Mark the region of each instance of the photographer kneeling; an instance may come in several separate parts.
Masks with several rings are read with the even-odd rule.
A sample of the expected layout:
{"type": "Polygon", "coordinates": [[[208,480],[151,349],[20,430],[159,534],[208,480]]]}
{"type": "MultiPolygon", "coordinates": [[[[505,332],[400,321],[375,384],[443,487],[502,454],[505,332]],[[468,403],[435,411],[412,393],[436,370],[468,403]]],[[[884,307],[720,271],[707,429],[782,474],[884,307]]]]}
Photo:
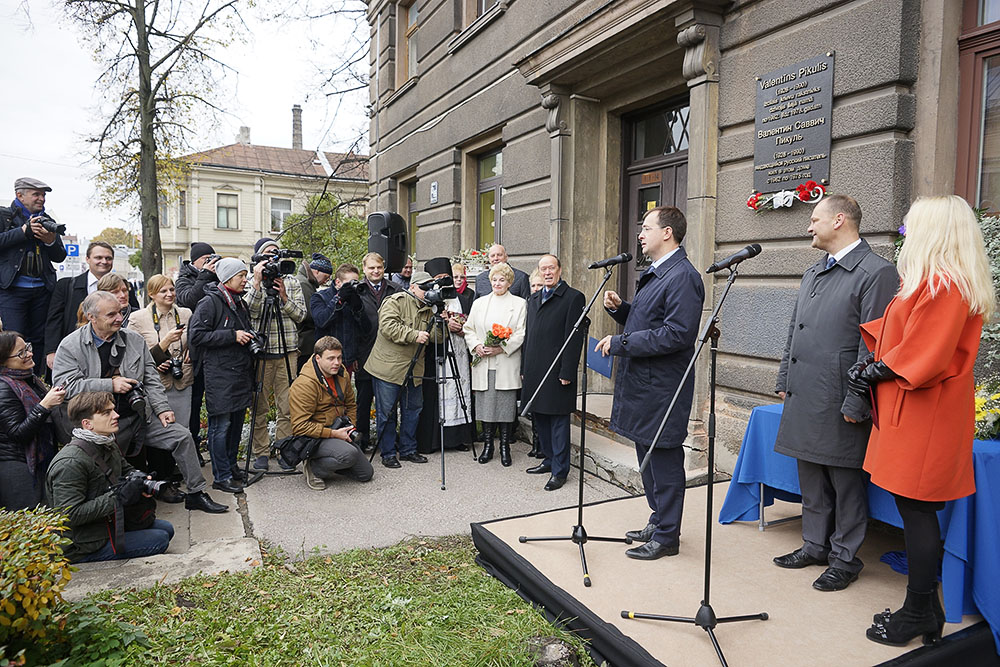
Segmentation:
{"type": "Polygon", "coordinates": [[[174,533],[174,528],[168,521],[153,518],[142,504],[161,483],[152,482],[123,459],[115,440],[119,415],[115,410],[113,394],[106,392],[83,392],[69,400],[68,415],[74,426],[72,441],[58,453],[48,468],[45,485],[47,505],[67,511],[70,543],[63,550],[72,563],[122,559],[149,556],[165,552],[174,533]]]}
{"type": "Polygon", "coordinates": [[[293,435],[317,438],[321,440],[310,458],[303,466],[307,483],[312,490],[326,489],[326,482],[340,474],[361,482],[370,481],[373,475],[373,468],[358,446],[353,443],[360,437],[353,425],[357,419],[355,394],[343,365],[343,351],[341,343],[333,336],[325,336],[316,341],[311,361],[305,364],[289,390],[289,402],[293,435]],[[342,427],[345,417],[350,421],[342,427]]]}
{"type": "Polygon", "coordinates": [[[125,456],[133,456],[144,446],[169,451],[173,456],[184,479],[187,490],[185,505],[187,509],[216,513],[225,512],[229,507],[214,502],[205,491],[207,484],[198,461],[192,436],[186,427],[177,424],[145,339],[136,332],[121,328],[123,318],[118,300],[109,292],[97,291],[85,298],[81,307],[89,323],[64,337],[57,350],[53,367],[54,383],[66,387],[67,398],[88,391],[113,392],[115,399],[115,409],[121,417],[122,431],[117,443],[125,456]]]}

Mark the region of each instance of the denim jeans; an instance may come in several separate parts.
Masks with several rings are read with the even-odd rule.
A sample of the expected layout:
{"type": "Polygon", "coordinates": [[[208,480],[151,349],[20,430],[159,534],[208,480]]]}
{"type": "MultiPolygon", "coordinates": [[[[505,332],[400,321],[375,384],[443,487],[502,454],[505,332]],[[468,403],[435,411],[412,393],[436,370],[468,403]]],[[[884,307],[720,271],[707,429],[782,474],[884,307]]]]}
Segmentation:
{"type": "Polygon", "coordinates": [[[73,560],[74,563],[116,560],[157,555],[166,551],[174,534],[174,528],[167,520],[155,519],[151,527],[143,530],[125,531],[123,540],[124,544],[120,544],[117,553],[113,550],[110,539],[97,551],[73,560]]]}
{"type": "Polygon", "coordinates": [[[46,321],[51,294],[44,286],[27,288],[13,287],[4,290],[0,289],[0,311],[2,315],[4,331],[18,331],[26,342],[31,343],[33,347],[35,365],[34,370],[35,375],[43,376],[47,370],[44,338],[46,321]]]}
{"type": "Polygon", "coordinates": [[[234,470],[237,466],[238,450],[246,413],[245,408],[231,412],[208,416],[208,449],[212,464],[214,482],[222,482],[232,479],[234,470]]]}
{"type": "Polygon", "coordinates": [[[417,452],[416,432],[422,405],[422,388],[414,386],[412,380],[405,385],[396,385],[373,376],[372,380],[375,398],[377,431],[380,435],[379,446],[382,457],[392,457],[397,449],[396,438],[396,415],[392,408],[398,395],[401,420],[398,450],[400,456],[406,456],[417,452]]]}

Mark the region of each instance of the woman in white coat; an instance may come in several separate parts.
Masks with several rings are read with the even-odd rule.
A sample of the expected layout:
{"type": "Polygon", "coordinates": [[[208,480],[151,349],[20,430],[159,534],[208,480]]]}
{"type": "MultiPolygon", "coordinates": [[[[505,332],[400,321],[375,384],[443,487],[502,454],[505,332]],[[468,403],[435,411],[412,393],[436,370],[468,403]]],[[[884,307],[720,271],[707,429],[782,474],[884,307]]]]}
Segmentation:
{"type": "Polygon", "coordinates": [[[494,453],[493,424],[500,423],[500,456],[502,465],[508,466],[512,464],[510,445],[512,436],[511,425],[516,413],[516,395],[521,386],[520,369],[520,349],[524,340],[526,316],[526,300],[508,293],[515,277],[512,268],[506,263],[498,263],[491,268],[489,275],[492,292],[474,301],[464,328],[465,340],[475,359],[480,358],[472,367],[472,386],[477,417],[482,421],[485,444],[483,452],[477,461],[484,464],[492,459],[494,453]],[[511,329],[511,334],[505,345],[487,346],[484,341],[495,324],[511,329]]]}

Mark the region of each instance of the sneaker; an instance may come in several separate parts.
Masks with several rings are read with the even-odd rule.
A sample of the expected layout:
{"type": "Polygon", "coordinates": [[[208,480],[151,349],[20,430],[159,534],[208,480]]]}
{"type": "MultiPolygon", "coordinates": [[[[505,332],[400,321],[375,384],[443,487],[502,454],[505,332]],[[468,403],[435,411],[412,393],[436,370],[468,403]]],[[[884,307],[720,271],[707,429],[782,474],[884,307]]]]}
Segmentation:
{"type": "Polygon", "coordinates": [[[297,467],[293,465],[289,466],[283,459],[279,457],[278,460],[279,467],[282,472],[288,473],[296,471],[297,467]]]}
{"type": "Polygon", "coordinates": [[[266,456],[258,456],[255,460],[252,466],[253,469],[258,471],[265,472],[269,471],[269,458],[266,456]]]}
{"type": "Polygon", "coordinates": [[[307,485],[310,489],[314,490],[321,491],[326,489],[326,481],[315,475],[310,465],[310,461],[306,461],[303,465],[303,469],[307,485]]]}

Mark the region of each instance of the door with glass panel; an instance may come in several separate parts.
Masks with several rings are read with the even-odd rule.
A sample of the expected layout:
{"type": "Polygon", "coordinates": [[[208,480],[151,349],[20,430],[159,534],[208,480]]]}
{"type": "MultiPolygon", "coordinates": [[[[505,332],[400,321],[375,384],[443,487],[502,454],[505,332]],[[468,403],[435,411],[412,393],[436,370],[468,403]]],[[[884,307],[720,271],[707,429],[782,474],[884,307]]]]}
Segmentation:
{"type": "Polygon", "coordinates": [[[481,155],[478,160],[477,179],[477,247],[482,248],[494,243],[502,243],[502,212],[501,203],[503,167],[502,152],[498,150],[481,155]]]}
{"type": "Polygon", "coordinates": [[[643,253],[637,237],[646,211],[668,204],[686,212],[689,106],[685,100],[668,106],[644,111],[625,119],[625,156],[620,251],[632,253],[635,260],[619,270],[619,292],[629,301],[634,295],[638,277],[651,263],[643,253]]]}

